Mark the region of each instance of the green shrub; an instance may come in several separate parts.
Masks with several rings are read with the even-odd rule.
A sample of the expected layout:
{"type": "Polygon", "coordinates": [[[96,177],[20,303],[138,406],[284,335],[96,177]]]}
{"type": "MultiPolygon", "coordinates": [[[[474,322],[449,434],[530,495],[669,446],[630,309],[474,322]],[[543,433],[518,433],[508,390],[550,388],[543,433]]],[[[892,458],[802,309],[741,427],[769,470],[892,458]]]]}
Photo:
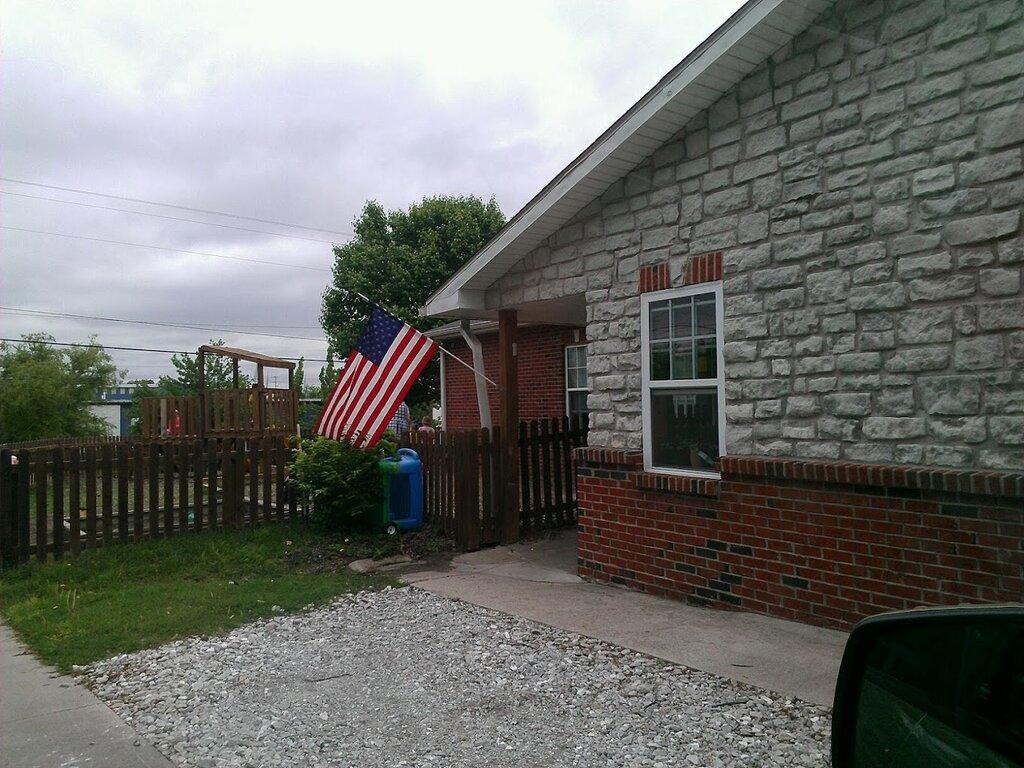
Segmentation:
{"type": "Polygon", "coordinates": [[[377,512],[383,503],[383,474],[378,465],[381,456],[379,452],[354,447],[351,443],[322,438],[302,441],[302,448],[293,461],[291,476],[310,501],[309,519],[317,526],[330,531],[348,530],[377,512]]]}

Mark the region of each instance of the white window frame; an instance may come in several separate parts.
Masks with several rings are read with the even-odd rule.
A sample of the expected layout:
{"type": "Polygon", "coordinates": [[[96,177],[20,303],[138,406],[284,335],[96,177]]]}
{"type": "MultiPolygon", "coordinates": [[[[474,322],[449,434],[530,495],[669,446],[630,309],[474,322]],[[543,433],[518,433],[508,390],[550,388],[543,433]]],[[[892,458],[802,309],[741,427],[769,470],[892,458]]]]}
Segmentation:
{"type": "Polygon", "coordinates": [[[726,456],[725,386],[723,350],[724,344],[723,321],[723,293],[721,280],[677,288],[641,294],[642,429],[644,470],[652,473],[707,478],[719,478],[721,473],[709,470],[654,466],[652,458],[651,425],[651,391],[659,389],[672,390],[718,387],[719,456],[726,456]],[[660,380],[650,381],[650,304],[666,300],[712,293],[715,298],[716,324],[717,377],[713,379],[660,380]]]}
{"type": "Polygon", "coordinates": [[[590,390],[589,383],[589,371],[587,374],[588,387],[569,387],[569,379],[568,375],[569,367],[569,350],[574,349],[583,348],[586,354],[587,344],[572,344],[564,346],[563,357],[563,368],[565,387],[565,412],[567,417],[571,417],[570,404],[570,392],[585,392],[589,394],[590,390]]]}

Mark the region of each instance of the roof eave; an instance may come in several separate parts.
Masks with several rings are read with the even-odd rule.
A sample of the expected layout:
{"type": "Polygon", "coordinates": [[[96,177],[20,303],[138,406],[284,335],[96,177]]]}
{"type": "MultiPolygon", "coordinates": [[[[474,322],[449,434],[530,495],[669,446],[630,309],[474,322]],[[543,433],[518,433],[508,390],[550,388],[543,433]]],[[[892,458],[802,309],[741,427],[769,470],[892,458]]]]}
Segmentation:
{"type": "MultiPolygon", "coordinates": [[[[833,0],[749,0],[668,73],[597,139],[564,169],[513,217],[497,235],[479,251],[431,296],[421,310],[423,316],[478,316],[470,306],[461,304],[461,298],[471,299],[483,293],[483,287],[469,284],[503,252],[522,238],[537,221],[600,166],[611,155],[660,113],[662,109],[683,95],[683,90],[707,72],[712,64],[729,53],[781,6],[787,6],[778,12],[784,16],[792,11],[799,14],[804,26],[833,0]]],[[[786,19],[796,28],[789,30],[790,38],[804,28],[792,19],[786,19]]],[[[771,54],[763,53],[762,61],[771,54]]]]}

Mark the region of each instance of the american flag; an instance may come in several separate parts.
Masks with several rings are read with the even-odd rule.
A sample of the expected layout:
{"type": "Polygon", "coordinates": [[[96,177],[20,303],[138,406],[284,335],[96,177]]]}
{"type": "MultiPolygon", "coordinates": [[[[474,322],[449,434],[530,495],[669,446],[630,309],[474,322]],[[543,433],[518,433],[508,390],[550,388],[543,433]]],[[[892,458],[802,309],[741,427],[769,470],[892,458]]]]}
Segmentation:
{"type": "Polygon", "coordinates": [[[393,414],[437,349],[437,344],[418,331],[378,307],[373,307],[368,324],[340,373],[314,428],[315,434],[336,439],[346,439],[359,446],[372,447],[378,442],[393,414]]]}

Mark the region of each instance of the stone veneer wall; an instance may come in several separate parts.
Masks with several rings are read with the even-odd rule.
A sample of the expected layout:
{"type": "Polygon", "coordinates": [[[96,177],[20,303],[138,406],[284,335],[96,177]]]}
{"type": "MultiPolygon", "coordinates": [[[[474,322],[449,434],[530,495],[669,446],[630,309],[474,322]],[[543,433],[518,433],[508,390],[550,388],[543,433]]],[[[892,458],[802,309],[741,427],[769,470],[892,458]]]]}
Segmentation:
{"type": "Polygon", "coordinates": [[[841,2],[799,37],[527,257],[487,293],[492,308],[585,292],[588,306],[591,445],[638,450],[641,439],[638,281],[641,266],[668,263],[673,284],[681,284],[690,255],[724,251],[728,453],[960,467],[1017,468],[1024,466],[1024,304],[1021,291],[1024,115],[1024,3],[1020,0],[953,0],[841,2]]]}

